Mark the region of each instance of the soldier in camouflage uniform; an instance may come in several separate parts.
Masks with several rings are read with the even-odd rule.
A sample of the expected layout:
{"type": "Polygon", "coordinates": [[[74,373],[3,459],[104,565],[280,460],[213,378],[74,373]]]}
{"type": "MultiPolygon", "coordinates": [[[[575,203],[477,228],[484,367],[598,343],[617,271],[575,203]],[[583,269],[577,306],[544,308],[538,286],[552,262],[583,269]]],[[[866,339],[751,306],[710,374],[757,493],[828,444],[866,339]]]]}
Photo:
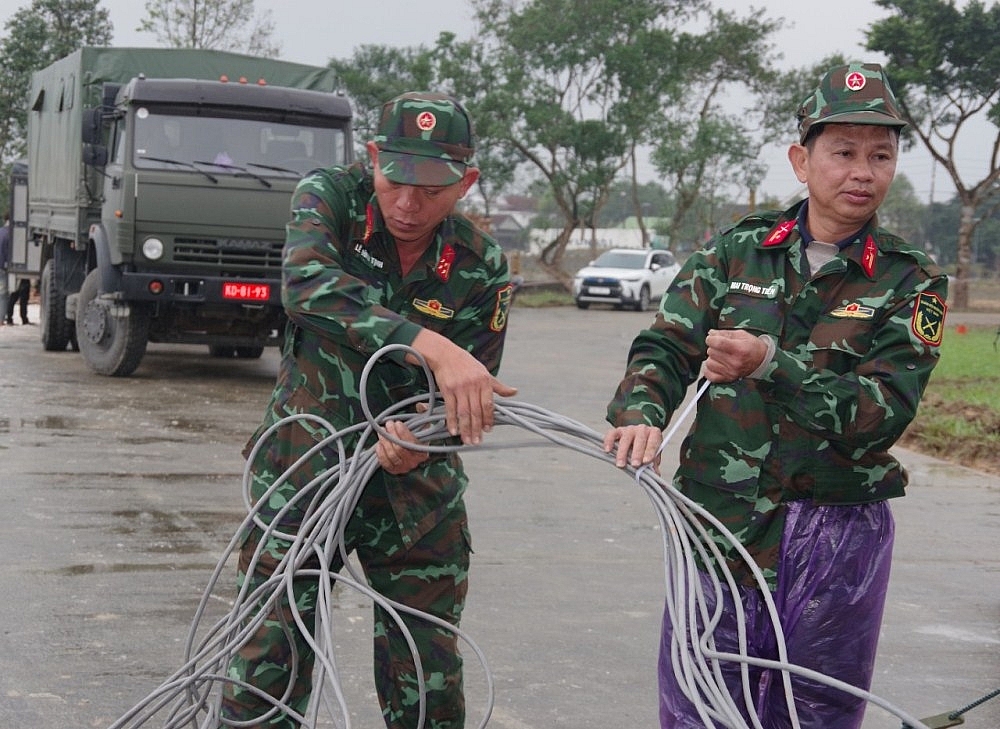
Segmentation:
{"type": "MultiPolygon", "coordinates": [[[[904,495],[907,473],[888,451],[913,418],[940,351],[948,281],[925,254],[878,226],[876,212],[894,176],[902,119],[881,68],[873,63],[833,68],[799,109],[799,143],[791,145],[788,157],[799,180],[808,186],[808,198],[782,212],[753,213],[719,234],[690,257],[663,298],[656,319],[632,344],[627,370],[608,409],[607,452],[616,449],[617,466],[657,463],[662,430],[700,372],[711,383],[681,448],[674,484],[715,516],[740,540],[764,575],[780,613],[790,661],[866,689],[870,685],[888,577],[894,526],[887,499],[904,495]]],[[[861,725],[865,702],[837,690],[793,676],[797,713],[803,729],[855,729],[861,725]]],[[[671,623],[665,614],[661,639],[660,708],[662,727],[704,727],[676,679],[670,662],[671,623]]],[[[727,556],[739,584],[751,656],[778,658],[760,592],[729,549],[727,556]]],[[[790,726],[779,675],[750,666],[752,689],[763,728],[790,726]]],[[[725,590],[727,605],[715,636],[717,650],[738,652],[734,598],[725,590]]],[[[727,664],[726,680],[738,705],[743,706],[738,665],[727,664]]]]}
{"type": "MultiPolygon", "coordinates": [[[[385,104],[376,137],[367,144],[372,170],[360,165],[313,172],[301,181],[294,194],[284,253],[282,297],[290,321],[278,379],[265,418],[246,451],[268,427],[295,413],[315,413],[341,429],[364,421],[357,384],[363,368],[373,352],[392,342],[411,346],[426,359],[446,407],[446,423],[453,440],[475,445],[493,424],[493,397],[516,393],[497,379],[511,294],[507,262],[498,244],[453,209],[477,178],[470,120],[461,105],[445,95],[413,92],[385,104]]],[[[467,481],[457,454],[427,454],[381,439],[375,449],[382,469],[371,478],[346,529],[346,545],[356,553],[372,588],[392,599],[458,626],[466,595],[470,546],[463,494],[467,481]]],[[[303,713],[309,699],[314,655],[297,630],[294,648],[287,640],[276,612],[231,662],[229,675],[281,698],[292,681],[289,705],[303,713]]],[[[417,618],[405,617],[419,650],[427,686],[427,729],[458,729],[464,725],[462,662],[454,635],[417,618]]],[[[414,664],[403,634],[384,610],[375,605],[374,678],[387,727],[416,727],[419,701],[414,664]]],[[[324,434],[302,420],[283,425],[251,463],[252,492],[256,500],[324,434]]],[[[366,390],[372,413],[427,389],[413,355],[386,357],[375,365],[366,390]]],[[[259,720],[272,706],[234,683],[224,686],[223,717],[257,727],[291,727],[297,724],[282,714],[259,720]]],[[[317,474],[336,465],[337,453],[332,449],[301,465],[259,511],[266,522],[317,474]]],[[[290,543],[269,534],[252,584],[268,579],[290,543]]],[[[311,627],[317,594],[316,579],[297,582],[296,605],[311,627]]],[[[256,527],[247,536],[241,551],[241,581],[264,534],[256,527]]],[[[282,517],[281,530],[293,533],[303,520],[305,504],[282,517]]],[[[405,425],[396,420],[385,427],[400,440],[416,441],[405,425]]],[[[284,606],[284,620],[291,622],[292,612],[284,606]]]]}

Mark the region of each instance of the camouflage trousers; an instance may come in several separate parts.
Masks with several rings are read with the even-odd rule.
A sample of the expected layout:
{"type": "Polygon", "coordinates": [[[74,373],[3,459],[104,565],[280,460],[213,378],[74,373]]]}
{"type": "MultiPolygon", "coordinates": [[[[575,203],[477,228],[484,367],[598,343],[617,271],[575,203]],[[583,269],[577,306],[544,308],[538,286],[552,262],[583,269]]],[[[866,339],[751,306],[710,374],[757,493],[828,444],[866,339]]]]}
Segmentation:
{"type": "MultiPolygon", "coordinates": [[[[371,587],[384,596],[458,626],[465,601],[471,549],[465,505],[462,499],[420,542],[406,549],[380,478],[370,480],[344,533],[348,549],[355,552],[371,587]]],[[[312,690],[312,671],[316,656],[293,622],[292,611],[286,600],[268,618],[231,660],[227,674],[279,699],[304,716],[312,690]]],[[[401,615],[419,651],[426,691],[425,729],[461,729],[464,725],[463,664],[455,635],[415,616],[401,615]]],[[[386,726],[390,729],[416,729],[419,716],[419,695],[415,664],[402,630],[385,610],[375,604],[373,629],[374,641],[373,659],[375,683],[386,726]]],[[[299,724],[253,693],[227,682],[223,688],[222,715],[228,719],[244,722],[243,728],[293,729],[299,724]]],[[[315,621],[315,607],[319,585],[314,578],[295,579],[294,596],[297,610],[312,631],[315,621]]],[[[252,577],[251,589],[269,578],[289,544],[270,535],[252,577]]],[[[248,534],[240,552],[240,581],[244,580],[263,534],[257,528],[248,534]]],[[[334,572],[343,566],[339,557],[331,567],[334,572]]]]}

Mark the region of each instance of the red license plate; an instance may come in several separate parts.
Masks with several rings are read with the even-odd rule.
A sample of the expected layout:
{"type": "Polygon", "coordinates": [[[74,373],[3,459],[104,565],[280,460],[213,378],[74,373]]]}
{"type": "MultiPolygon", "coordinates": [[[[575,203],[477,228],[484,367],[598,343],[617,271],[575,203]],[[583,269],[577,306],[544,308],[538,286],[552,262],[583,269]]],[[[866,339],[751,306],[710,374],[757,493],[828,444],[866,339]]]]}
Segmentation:
{"type": "Polygon", "coordinates": [[[250,301],[269,301],[271,290],[270,284],[254,283],[227,282],[223,284],[222,295],[223,299],[250,301]]]}

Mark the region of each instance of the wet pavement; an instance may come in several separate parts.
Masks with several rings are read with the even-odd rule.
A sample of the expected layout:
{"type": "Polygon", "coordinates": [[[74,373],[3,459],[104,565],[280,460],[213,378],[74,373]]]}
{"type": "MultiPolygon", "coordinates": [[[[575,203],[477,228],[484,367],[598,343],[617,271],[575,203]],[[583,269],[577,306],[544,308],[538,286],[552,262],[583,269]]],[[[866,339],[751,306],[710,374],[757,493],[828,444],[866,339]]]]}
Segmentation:
{"type": "MultiPolygon", "coordinates": [[[[274,350],[255,361],[212,360],[204,347],[153,346],[134,376],[118,380],[91,375],[79,354],[42,352],[36,327],[0,327],[0,491],[5,503],[0,555],[0,726],[24,729],[107,727],[179,667],[189,625],[203,590],[243,514],[239,493],[242,443],[256,426],[277,370],[274,350]]],[[[652,506],[630,478],[589,456],[544,443],[523,430],[506,426],[488,437],[490,448],[467,454],[474,556],[470,596],[463,627],[487,655],[497,694],[491,729],[613,728],[656,727],[655,659],[663,593],[661,538],[652,506]]],[[[1000,686],[1000,479],[903,450],[898,454],[912,473],[909,495],[893,503],[897,521],[897,548],[873,691],[919,718],[952,711],[1000,686]]],[[[622,370],[629,341],[651,315],[602,309],[514,309],[502,379],[520,388],[517,399],[563,414],[603,433],[603,410],[622,370]]],[[[338,605],[339,663],[356,727],[381,727],[371,686],[369,606],[362,598],[344,593],[338,605]]],[[[470,726],[484,707],[484,675],[471,651],[466,651],[470,726]]],[[[966,713],[965,726],[975,729],[1000,727],[1000,697],[966,713]]],[[[898,729],[899,720],[873,707],[864,729],[898,729]]],[[[212,597],[213,616],[227,612],[226,593],[212,597]]],[[[673,470],[675,443],[665,452],[664,472],[673,470]]]]}

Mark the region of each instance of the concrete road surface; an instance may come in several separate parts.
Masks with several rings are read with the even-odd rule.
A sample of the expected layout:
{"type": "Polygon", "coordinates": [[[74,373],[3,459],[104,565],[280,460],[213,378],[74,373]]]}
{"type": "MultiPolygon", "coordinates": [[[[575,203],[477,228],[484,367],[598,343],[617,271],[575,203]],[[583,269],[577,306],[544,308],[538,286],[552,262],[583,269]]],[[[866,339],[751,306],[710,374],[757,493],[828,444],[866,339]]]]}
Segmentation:
{"type": "MultiPolygon", "coordinates": [[[[106,728],[177,669],[196,604],[243,513],[239,496],[240,448],[259,420],[277,369],[273,350],[257,361],[213,360],[205,348],[153,346],[133,378],[111,379],[90,374],[79,354],[42,352],[35,327],[0,327],[0,490],[4,505],[0,544],[0,727],[21,729],[106,728]]],[[[492,433],[485,449],[467,454],[474,555],[470,597],[463,625],[488,658],[497,693],[490,729],[628,729],[657,726],[655,662],[663,594],[661,535],[649,500],[625,474],[587,455],[546,443],[518,427],[492,433]]],[[[1000,479],[900,450],[913,479],[907,497],[896,501],[897,549],[873,691],[919,718],[955,710],[1000,686],[1000,479]]],[[[514,309],[502,379],[520,388],[518,398],[604,431],[603,411],[622,371],[630,340],[652,315],[606,310],[514,309]]],[[[380,727],[370,676],[370,608],[366,600],[344,591],[336,608],[340,668],[356,728],[380,727]]],[[[485,673],[466,649],[470,728],[485,709],[485,673]]],[[[1000,728],[1000,697],[964,715],[969,729],[1000,728]]],[[[901,722],[880,708],[869,710],[864,729],[897,729],[901,722]]],[[[211,599],[212,614],[225,615],[230,594],[224,590],[211,599]]],[[[673,470],[677,442],[666,450],[664,472],[673,470]]]]}

